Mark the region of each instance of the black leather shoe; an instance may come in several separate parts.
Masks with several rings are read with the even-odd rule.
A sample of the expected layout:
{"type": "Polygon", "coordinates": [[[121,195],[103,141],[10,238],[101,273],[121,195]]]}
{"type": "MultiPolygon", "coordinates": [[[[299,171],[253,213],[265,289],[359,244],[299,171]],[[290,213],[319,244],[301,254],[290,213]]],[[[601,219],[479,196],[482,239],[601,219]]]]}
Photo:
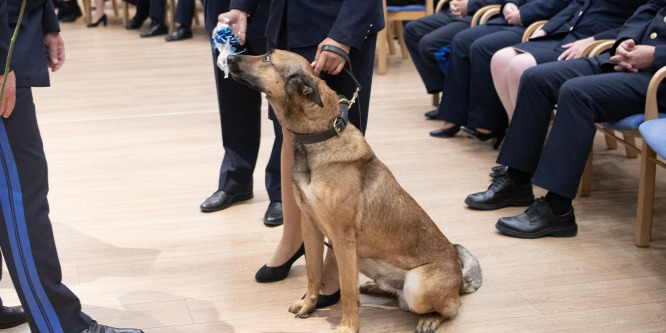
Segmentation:
{"type": "Polygon", "coordinates": [[[164,35],[168,34],[168,28],[163,22],[155,20],[154,19],[149,30],[140,34],[142,38],[164,35]]]}
{"type": "Polygon", "coordinates": [[[491,168],[492,172],[488,175],[492,178],[498,177],[498,176],[507,174],[508,168],[507,166],[503,166],[499,165],[501,166],[496,166],[491,168]]]}
{"type": "Polygon", "coordinates": [[[575,219],[573,208],[564,215],[558,215],[554,214],[547,201],[543,198],[538,198],[523,214],[512,217],[504,217],[499,219],[496,225],[497,229],[504,234],[511,237],[532,239],[546,236],[561,237],[573,237],[577,235],[577,226],[575,219]]]}
{"type": "Polygon", "coordinates": [[[457,125],[454,125],[454,126],[447,129],[440,129],[429,132],[430,136],[442,138],[450,138],[455,136],[456,134],[460,130],[461,126],[457,125]]]}
{"type": "Polygon", "coordinates": [[[200,208],[202,212],[213,212],[225,209],[229,207],[233,204],[237,202],[248,200],[253,198],[253,193],[237,194],[232,193],[218,190],[209,197],[201,204],[200,208]]]}
{"type": "Polygon", "coordinates": [[[474,138],[483,142],[487,141],[491,139],[496,139],[493,145],[493,149],[498,149],[506,134],[505,132],[491,132],[486,134],[479,132],[475,129],[472,129],[461,125],[461,130],[467,133],[469,137],[474,138]]]}
{"type": "Polygon", "coordinates": [[[141,27],[146,19],[148,18],[146,17],[138,17],[136,16],[134,17],[127,22],[126,29],[129,30],[135,30],[141,28],[141,27]]]}
{"type": "Polygon", "coordinates": [[[270,267],[265,265],[256,273],[255,278],[257,282],[263,283],[267,283],[280,281],[285,279],[288,275],[291,267],[295,261],[305,254],[304,244],[303,243],[297,251],[287,262],[280,266],[274,267],[270,267]]]}
{"type": "Polygon", "coordinates": [[[504,173],[494,178],[491,184],[485,192],[480,192],[468,195],[464,202],[471,208],[481,210],[493,210],[510,206],[529,206],[534,202],[534,198],[531,182],[524,185],[517,185],[514,180],[504,173]]]}
{"type": "Polygon", "coordinates": [[[14,306],[12,307],[0,306],[0,329],[4,329],[14,327],[22,324],[26,322],[27,320],[25,313],[22,306],[14,306]]]}
{"type": "Polygon", "coordinates": [[[143,331],[139,329],[123,328],[116,328],[103,325],[99,324],[92,320],[91,326],[80,333],[143,333],[143,331]]]}
{"type": "Polygon", "coordinates": [[[193,37],[192,31],[189,27],[181,25],[170,35],[169,35],[164,39],[168,42],[173,41],[178,41],[188,39],[193,37]]]}
{"type": "MultiPolygon", "coordinates": [[[[330,295],[319,295],[315,307],[317,309],[327,307],[336,304],[340,301],[341,294],[339,288],[337,291],[330,295]]],[[[307,294],[306,294],[302,296],[303,300],[307,294]]]]}
{"type": "Polygon", "coordinates": [[[438,110],[436,109],[434,110],[430,110],[432,111],[425,112],[425,115],[426,119],[431,120],[436,120],[438,117],[438,110]]]}
{"type": "Polygon", "coordinates": [[[283,224],[283,211],[281,202],[270,202],[270,203],[264,217],[264,224],[268,227],[272,227],[279,226],[283,224]]]}
{"type": "Polygon", "coordinates": [[[62,1],[57,17],[59,21],[67,23],[76,21],[77,18],[82,16],[82,12],[76,0],[72,0],[68,1],[62,1]]]}

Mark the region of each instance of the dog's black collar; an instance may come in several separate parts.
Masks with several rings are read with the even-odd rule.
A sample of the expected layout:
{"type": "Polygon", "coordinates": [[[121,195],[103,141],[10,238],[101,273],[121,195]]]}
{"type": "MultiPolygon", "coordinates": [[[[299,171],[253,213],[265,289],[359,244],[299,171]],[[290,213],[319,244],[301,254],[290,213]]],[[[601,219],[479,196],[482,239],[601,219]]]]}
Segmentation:
{"type": "Polygon", "coordinates": [[[339,95],[340,99],[339,106],[340,104],[340,113],[334,120],[331,128],[326,130],[310,134],[304,134],[293,132],[293,142],[307,144],[322,142],[335,136],[344,131],[348,123],[348,111],[350,103],[343,95],[339,95]]]}

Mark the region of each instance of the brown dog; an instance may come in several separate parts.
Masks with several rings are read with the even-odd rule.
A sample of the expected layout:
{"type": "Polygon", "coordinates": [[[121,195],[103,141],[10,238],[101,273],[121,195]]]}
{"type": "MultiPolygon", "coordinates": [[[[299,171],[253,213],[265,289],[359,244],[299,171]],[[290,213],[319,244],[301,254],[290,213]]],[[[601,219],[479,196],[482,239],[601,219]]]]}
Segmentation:
{"type": "MultiPolygon", "coordinates": [[[[425,315],[417,323],[417,332],[434,332],[444,319],[455,315],[460,304],[460,293],[474,292],[481,286],[481,270],[475,257],[461,246],[451,244],[420,206],[398,183],[389,170],[374,154],[358,129],[349,124],[346,129],[323,141],[314,143],[300,143],[294,140],[294,164],[292,175],[296,198],[302,213],[301,221],[305,245],[308,285],[306,297],[293,303],[289,311],[304,319],[315,309],[322,278],[324,237],[332,242],[339,267],[343,313],[338,332],[359,332],[358,309],[359,305],[358,270],[373,280],[361,286],[360,291],[366,293],[398,296],[400,307],[405,310],[425,315]]],[[[293,133],[311,134],[330,130],[340,113],[340,100],[337,94],[315,75],[308,61],[300,56],[286,51],[276,50],[262,56],[230,56],[228,60],[232,76],[238,81],[265,93],[283,127],[293,133]]]]}

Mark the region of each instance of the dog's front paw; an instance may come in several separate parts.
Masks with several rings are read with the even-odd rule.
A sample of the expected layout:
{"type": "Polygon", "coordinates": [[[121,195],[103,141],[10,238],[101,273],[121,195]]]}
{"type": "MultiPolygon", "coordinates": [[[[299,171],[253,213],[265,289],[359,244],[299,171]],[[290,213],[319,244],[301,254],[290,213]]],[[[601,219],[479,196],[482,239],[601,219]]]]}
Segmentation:
{"type": "Polygon", "coordinates": [[[314,311],[316,304],[316,297],[313,302],[307,298],[305,299],[298,300],[293,303],[293,305],[289,308],[289,312],[294,313],[296,318],[307,318],[312,311],[314,311]]]}
{"type": "Polygon", "coordinates": [[[359,329],[357,328],[353,328],[349,326],[343,326],[341,325],[336,328],[334,332],[337,333],[358,333],[359,331],[359,329]]]}

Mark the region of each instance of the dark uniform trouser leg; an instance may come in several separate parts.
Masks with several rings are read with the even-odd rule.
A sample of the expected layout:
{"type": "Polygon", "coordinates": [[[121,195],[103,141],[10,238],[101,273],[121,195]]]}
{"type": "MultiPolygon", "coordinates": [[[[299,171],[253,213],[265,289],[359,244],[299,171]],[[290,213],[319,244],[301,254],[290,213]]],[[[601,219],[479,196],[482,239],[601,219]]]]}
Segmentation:
{"type": "MultiPolygon", "coordinates": [[[[220,170],[218,189],[234,193],[251,193],[253,188],[253,174],[256,164],[260,141],[261,131],[261,94],[256,91],[229,78],[225,79],[224,74],[216,65],[217,57],[216,51],[213,51],[214,66],[218,96],[219,109],[222,132],[222,141],[225,153],[220,170]]],[[[281,201],[280,172],[280,149],[282,142],[282,132],[276,120],[274,120],[275,141],[266,171],[267,190],[271,201],[281,201]]],[[[260,54],[265,53],[266,43],[262,38],[258,40],[248,40],[245,46],[247,54],[260,54]]]]}
{"type": "Polygon", "coordinates": [[[490,35],[479,38],[472,44],[470,54],[471,67],[469,107],[468,126],[472,128],[481,128],[496,131],[504,131],[508,124],[508,118],[503,106],[494,86],[490,65],[492,57],[495,53],[501,49],[514,44],[520,43],[522,37],[523,29],[519,27],[513,27],[509,30],[493,33],[490,35]]]}
{"type": "Polygon", "coordinates": [[[162,22],[165,22],[166,0],[150,0],[150,7],[149,11],[150,15],[149,15],[151,19],[156,20],[158,20],[162,22]]]}
{"type": "Polygon", "coordinates": [[[462,30],[469,28],[470,23],[460,20],[455,20],[453,15],[448,11],[441,11],[441,12],[410,22],[404,27],[405,42],[414,64],[420,76],[426,87],[427,93],[436,93],[442,91],[443,84],[445,76],[442,72],[437,61],[434,57],[434,53],[439,51],[444,46],[450,45],[455,35],[462,30]]]}
{"type": "Polygon", "coordinates": [[[78,299],[61,281],[61,271],[50,220],[48,216],[49,209],[46,197],[48,190],[47,167],[30,88],[18,88],[15,108],[10,118],[1,120],[0,129],[0,193],[0,204],[2,208],[0,231],[0,245],[16,290],[28,316],[31,331],[43,333],[48,332],[59,332],[72,333],[81,332],[90,325],[90,318],[81,312],[81,306],[78,299]]]}
{"type": "MultiPolygon", "coordinates": [[[[520,27],[510,27],[498,25],[482,25],[459,32],[454,38],[452,44],[448,67],[447,78],[444,82],[444,87],[441,101],[438,108],[438,119],[457,124],[458,125],[467,125],[469,112],[469,108],[470,88],[470,76],[475,74],[472,71],[470,55],[472,44],[478,39],[482,37],[496,32],[508,30],[511,31],[519,31],[525,28],[520,27]]],[[[514,32],[509,40],[497,39],[494,41],[499,48],[515,44],[513,36],[514,32]]]]}
{"type": "Polygon", "coordinates": [[[187,27],[191,27],[195,11],[195,0],[178,0],[176,11],[174,17],[174,21],[182,25],[187,27]]]}

